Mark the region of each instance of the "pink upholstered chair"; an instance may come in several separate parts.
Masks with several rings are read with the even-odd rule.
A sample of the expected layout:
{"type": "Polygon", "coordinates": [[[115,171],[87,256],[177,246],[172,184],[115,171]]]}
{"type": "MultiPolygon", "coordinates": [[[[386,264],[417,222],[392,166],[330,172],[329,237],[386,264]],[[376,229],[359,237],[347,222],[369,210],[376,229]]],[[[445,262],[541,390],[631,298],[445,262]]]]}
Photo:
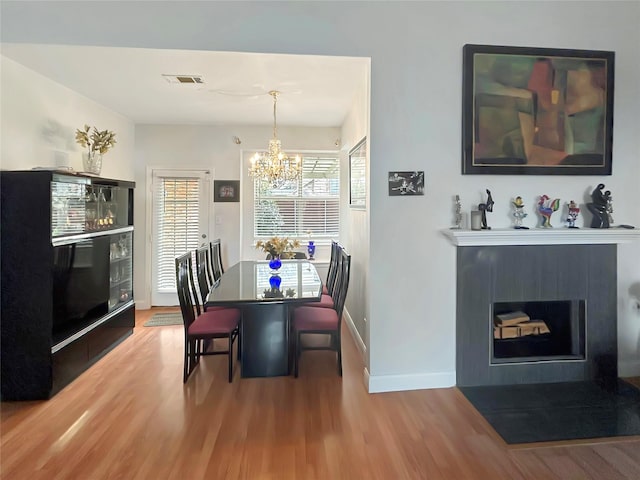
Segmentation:
{"type": "Polygon", "coordinates": [[[332,242],[331,251],[331,258],[326,282],[323,286],[323,290],[321,300],[317,302],[310,303],[309,306],[324,308],[335,308],[335,293],[338,276],[339,262],[341,253],[343,249],[337,242],[332,242]]]}
{"type": "Polygon", "coordinates": [[[300,354],[305,350],[331,350],[337,352],[338,374],[342,377],[341,333],[341,321],[349,283],[351,257],[341,248],[339,252],[337,278],[334,290],[335,308],[321,308],[309,306],[301,306],[293,311],[294,351],[294,377],[298,377],[300,354]],[[330,336],[329,346],[304,346],[301,338],[306,334],[325,334],[330,336]]]}
{"type": "Polygon", "coordinates": [[[202,313],[197,306],[197,297],[193,280],[191,251],[175,259],[177,291],[183,320],[185,338],[184,353],[183,381],[185,384],[189,376],[198,363],[201,356],[228,354],[228,381],[232,382],[233,370],[233,344],[239,335],[239,324],[241,317],[240,309],[230,308],[222,308],[210,309],[202,313]],[[215,350],[212,339],[228,338],[228,350],[215,350]],[[205,345],[212,344],[212,351],[205,351],[205,345]]]}

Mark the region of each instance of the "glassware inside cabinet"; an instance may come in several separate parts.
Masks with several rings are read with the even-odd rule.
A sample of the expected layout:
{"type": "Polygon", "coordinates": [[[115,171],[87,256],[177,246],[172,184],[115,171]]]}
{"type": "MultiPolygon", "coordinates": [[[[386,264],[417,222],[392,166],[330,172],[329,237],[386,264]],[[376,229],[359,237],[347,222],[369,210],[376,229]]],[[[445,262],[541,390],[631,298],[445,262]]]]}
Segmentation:
{"type": "Polygon", "coordinates": [[[55,180],[51,182],[51,233],[52,237],[58,237],[66,235],[72,235],[84,232],[86,215],[85,208],[84,192],[85,188],[84,184],[71,181],[57,181],[55,180]]]}
{"type": "Polygon", "coordinates": [[[132,253],[132,232],[119,234],[110,236],[110,290],[109,309],[110,311],[116,308],[121,304],[133,299],[133,280],[132,269],[133,265],[131,251],[132,253]]]}

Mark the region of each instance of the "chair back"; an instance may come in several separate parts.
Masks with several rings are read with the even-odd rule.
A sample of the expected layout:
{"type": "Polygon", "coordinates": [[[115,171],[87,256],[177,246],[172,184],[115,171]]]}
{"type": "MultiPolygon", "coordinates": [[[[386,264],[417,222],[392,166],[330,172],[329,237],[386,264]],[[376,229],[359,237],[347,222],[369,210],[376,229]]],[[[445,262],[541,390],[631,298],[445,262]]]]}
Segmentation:
{"type": "Polygon", "coordinates": [[[189,251],[175,259],[177,292],[179,300],[185,331],[185,336],[189,327],[196,317],[196,313],[194,310],[193,296],[195,295],[192,282],[193,275],[192,268],[192,252],[189,251]]]}
{"type": "Polygon", "coordinates": [[[210,251],[210,257],[212,268],[212,272],[213,282],[217,282],[218,280],[224,272],[221,255],[221,243],[220,239],[216,239],[211,241],[209,245],[210,251]]]}
{"type": "Polygon", "coordinates": [[[346,300],[348,290],[350,275],[350,268],[351,256],[346,253],[344,249],[340,246],[339,250],[338,271],[336,286],[336,294],[334,297],[334,307],[338,315],[339,321],[341,321],[343,311],[346,300]]]}
{"type": "Polygon", "coordinates": [[[205,302],[213,283],[213,279],[209,270],[209,246],[201,246],[195,250],[196,268],[196,276],[198,284],[200,296],[203,305],[205,302]]]}
{"type": "Polygon", "coordinates": [[[327,275],[327,279],[326,284],[329,295],[333,296],[333,292],[336,285],[336,281],[338,276],[338,270],[339,268],[338,263],[340,259],[340,254],[341,248],[337,242],[332,241],[331,248],[331,254],[329,266],[327,275]]]}

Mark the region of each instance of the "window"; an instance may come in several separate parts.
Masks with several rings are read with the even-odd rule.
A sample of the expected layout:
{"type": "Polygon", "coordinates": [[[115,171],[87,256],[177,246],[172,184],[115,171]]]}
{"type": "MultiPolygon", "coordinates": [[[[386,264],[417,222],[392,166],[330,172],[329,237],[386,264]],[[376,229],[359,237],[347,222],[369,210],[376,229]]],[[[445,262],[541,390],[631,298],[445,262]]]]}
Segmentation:
{"type": "Polygon", "coordinates": [[[280,188],[274,188],[266,182],[258,180],[254,181],[254,237],[263,238],[277,235],[298,238],[306,237],[309,230],[315,240],[335,238],[339,233],[340,172],[338,155],[302,155],[302,176],[296,181],[288,182],[280,188]]]}

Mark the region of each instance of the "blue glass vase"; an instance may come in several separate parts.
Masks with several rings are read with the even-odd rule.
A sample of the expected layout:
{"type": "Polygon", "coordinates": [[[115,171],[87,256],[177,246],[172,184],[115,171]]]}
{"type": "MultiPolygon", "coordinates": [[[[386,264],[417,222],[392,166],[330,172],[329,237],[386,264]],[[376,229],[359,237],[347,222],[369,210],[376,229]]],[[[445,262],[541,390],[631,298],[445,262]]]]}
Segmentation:
{"type": "Polygon", "coordinates": [[[272,271],[277,271],[282,265],[282,263],[279,255],[277,255],[272,257],[269,261],[269,267],[270,267],[272,271]]]}
{"type": "Polygon", "coordinates": [[[307,250],[309,257],[310,260],[313,260],[316,248],[314,241],[309,241],[307,246],[307,250]]]}
{"type": "Polygon", "coordinates": [[[282,278],[278,275],[272,275],[269,279],[269,284],[272,290],[279,290],[281,284],[282,278]]]}

